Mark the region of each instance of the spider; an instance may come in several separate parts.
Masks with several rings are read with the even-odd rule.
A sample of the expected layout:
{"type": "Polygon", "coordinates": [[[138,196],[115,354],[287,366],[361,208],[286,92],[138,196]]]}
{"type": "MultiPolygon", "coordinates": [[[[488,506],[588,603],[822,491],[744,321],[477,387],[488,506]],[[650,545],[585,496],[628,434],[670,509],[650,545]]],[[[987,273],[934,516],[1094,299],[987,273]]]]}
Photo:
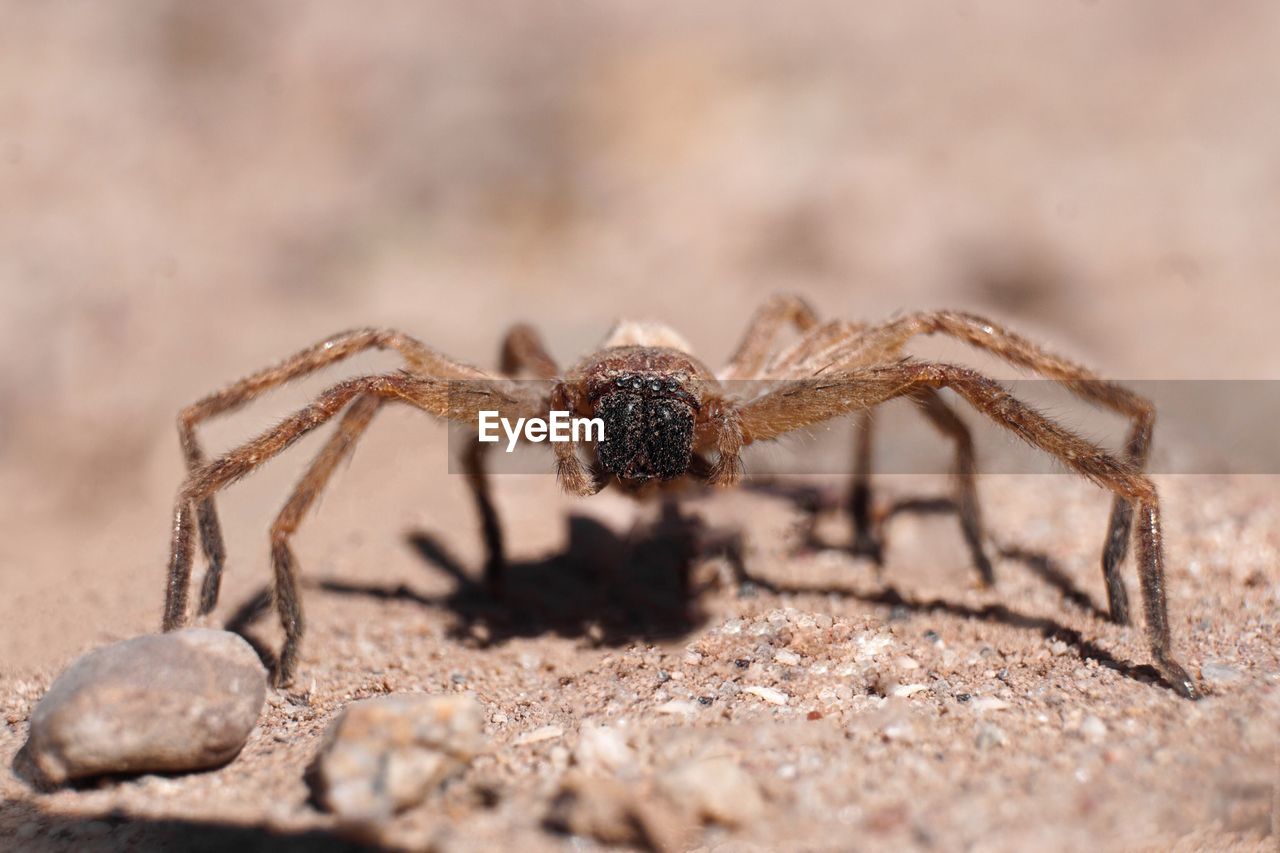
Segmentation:
{"type": "MultiPolygon", "coordinates": [[[[745,446],[847,414],[858,417],[851,509],[857,539],[868,541],[871,410],[889,400],[908,397],[954,445],[957,516],[978,575],[986,585],[994,581],[976,493],[973,445],[967,427],[938,391],[947,388],[998,425],[1115,495],[1101,560],[1112,621],[1129,625],[1131,612],[1119,567],[1135,537],[1148,644],[1157,671],[1178,694],[1195,699],[1198,688],[1172,654],[1166,600],[1160,506],[1155,486],[1144,472],[1155,412],[1143,398],[976,315],[947,311],[908,314],[874,325],[841,321],[820,322],[812,308],[798,296],[779,293],[759,307],[727,365],[714,374],[691,354],[689,345],[670,328],[658,324],[619,322],[599,348],[562,374],[533,328],[517,324],[504,338],[497,374],[458,362],[395,330],[363,329],[340,333],[182,409],[177,423],[188,469],[174,512],[163,630],[184,625],[197,529],[207,564],[198,609],[203,616],[217,604],[225,553],[213,496],[339,414],[337,426],[271,525],[272,596],[286,635],[276,670],[277,684],[288,684],[295,672],[304,625],[291,537],[335,469],[386,402],[408,404],[443,419],[475,423],[480,410],[496,411],[510,420],[561,411],[604,420],[604,438],[580,448],[572,441],[551,444],[559,483],[571,495],[590,496],[610,484],[641,496],[689,479],[728,487],[743,478],[741,451],[745,446]],[[963,366],[905,358],[902,349],[913,337],[945,334],[1060,383],[1077,397],[1125,416],[1131,423],[1123,455],[1115,455],[1064,428],[1009,394],[1001,384],[963,366]],[[403,371],[347,379],[327,389],[305,407],[240,447],[207,462],[195,431],[200,422],[235,410],[277,386],[369,349],[395,350],[404,360],[403,371]],[[728,392],[727,380],[766,379],[741,400],[728,392]],[[799,334],[792,344],[780,348],[777,338],[789,327],[799,334]]],[[[500,526],[489,495],[484,446],[476,442],[464,456],[467,480],[478,507],[487,550],[485,576],[491,591],[500,594],[505,560],[500,526]]]]}

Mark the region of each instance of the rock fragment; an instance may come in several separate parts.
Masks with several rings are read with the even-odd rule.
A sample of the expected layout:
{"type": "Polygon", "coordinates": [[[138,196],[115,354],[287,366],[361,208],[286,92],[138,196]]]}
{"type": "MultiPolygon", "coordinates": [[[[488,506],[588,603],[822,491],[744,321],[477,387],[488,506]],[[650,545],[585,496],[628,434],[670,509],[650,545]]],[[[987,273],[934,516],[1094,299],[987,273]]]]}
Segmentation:
{"type": "Polygon", "coordinates": [[[593,777],[577,772],[572,772],[566,775],[544,819],[545,826],[554,831],[590,838],[607,845],[626,845],[644,850],[671,851],[682,849],[680,824],[671,810],[662,801],[651,796],[640,785],[623,783],[609,778],[593,777]]]}
{"type": "Polygon", "coordinates": [[[430,695],[405,694],[379,697],[355,702],[345,708],[331,726],[312,771],[318,800],[330,811],[353,823],[377,823],[422,802],[441,782],[462,769],[485,747],[483,706],[470,694],[430,695]]]}
{"type": "Polygon", "coordinates": [[[1201,676],[1205,683],[1211,687],[1217,689],[1233,685],[1243,679],[1244,673],[1238,668],[1213,660],[1206,660],[1201,664],[1200,669],[1201,676]]]}
{"type": "Polygon", "coordinates": [[[580,731],[578,745],[573,754],[575,763],[586,772],[615,775],[632,773],[635,769],[636,757],[623,734],[617,728],[603,725],[584,725],[580,731]]]}
{"type": "Polygon", "coordinates": [[[141,636],[91,651],[78,659],[53,683],[32,714],[29,740],[24,751],[44,779],[52,784],[104,774],[193,771],[219,766],[238,755],[260,715],[266,693],[266,673],[256,653],[244,639],[231,632],[194,628],[165,634],[141,636]]]}
{"type": "Polygon", "coordinates": [[[979,727],[976,740],[976,745],[979,750],[987,750],[1005,745],[1008,741],[1006,733],[999,727],[989,722],[979,727]]]}
{"type": "Polygon", "coordinates": [[[727,756],[709,756],[689,760],[676,765],[661,775],[659,785],[668,798],[692,812],[694,817],[700,821],[717,823],[731,828],[746,825],[763,813],[764,801],[756,780],[734,760],[727,756]]]}
{"type": "Polygon", "coordinates": [[[533,744],[560,738],[564,735],[564,731],[563,727],[552,725],[543,726],[520,735],[512,742],[515,746],[533,744]]]}
{"type": "Polygon", "coordinates": [[[1100,718],[1095,715],[1090,714],[1083,719],[1080,729],[1081,734],[1085,739],[1095,743],[1100,742],[1106,739],[1108,732],[1108,727],[1100,718]]]}
{"type": "Polygon", "coordinates": [[[788,695],[774,688],[765,686],[755,685],[750,685],[742,688],[741,692],[756,696],[769,704],[778,705],[786,705],[789,700],[788,695]]]}

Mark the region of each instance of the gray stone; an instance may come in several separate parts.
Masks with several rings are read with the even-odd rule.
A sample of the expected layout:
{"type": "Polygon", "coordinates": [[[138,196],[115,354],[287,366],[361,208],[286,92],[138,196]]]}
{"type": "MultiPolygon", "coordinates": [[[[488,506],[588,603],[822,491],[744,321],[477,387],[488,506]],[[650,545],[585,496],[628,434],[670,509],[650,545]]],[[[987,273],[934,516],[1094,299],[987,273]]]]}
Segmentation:
{"type": "Polygon", "coordinates": [[[206,629],[190,629],[166,634],[141,636],[91,651],[78,659],[57,678],[32,715],[26,753],[41,775],[51,783],[111,773],[173,772],[206,769],[226,763],[238,754],[259,717],[265,699],[266,673],[251,645],[234,633],[206,629]]]}
{"type": "Polygon", "coordinates": [[[1201,664],[1200,669],[1202,679],[1213,688],[1220,688],[1235,684],[1243,679],[1244,674],[1240,669],[1215,660],[1206,660],[1201,664]]]}
{"type": "Polygon", "coordinates": [[[604,845],[633,847],[645,850],[665,851],[687,849],[689,845],[681,843],[681,822],[676,811],[665,802],[652,796],[638,783],[628,783],[604,776],[593,776],[572,770],[564,776],[544,818],[544,825],[553,830],[585,838],[592,838],[604,845]]]}
{"type": "Polygon", "coordinates": [[[1005,745],[1008,741],[1006,733],[999,727],[990,723],[984,723],[978,729],[976,745],[979,750],[988,750],[1005,745]]]}
{"type": "Polygon", "coordinates": [[[346,707],[331,726],[314,768],[314,780],[320,802],[328,809],[348,821],[366,823],[382,821],[421,802],[449,776],[459,771],[487,745],[483,731],[484,709],[470,693],[433,696],[404,694],[358,701],[346,707]]]}

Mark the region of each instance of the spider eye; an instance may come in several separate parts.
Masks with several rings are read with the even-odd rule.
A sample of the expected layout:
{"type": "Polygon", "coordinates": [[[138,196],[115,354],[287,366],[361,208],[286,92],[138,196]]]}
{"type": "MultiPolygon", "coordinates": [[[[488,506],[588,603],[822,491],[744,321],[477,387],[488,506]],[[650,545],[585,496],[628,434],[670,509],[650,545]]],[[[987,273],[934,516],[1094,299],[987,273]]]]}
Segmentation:
{"type": "Polygon", "coordinates": [[[629,380],[629,377],[622,375],[616,378],[615,381],[616,386],[622,388],[626,387],[629,380]]]}
{"type": "Polygon", "coordinates": [[[667,382],[666,386],[669,391],[675,391],[679,389],[680,385],[679,381],[674,378],[670,378],[667,382]]]}
{"type": "Polygon", "coordinates": [[[638,390],[642,389],[643,385],[643,380],[639,377],[633,377],[631,381],[631,386],[634,390],[638,390]]]}
{"type": "Polygon", "coordinates": [[[656,392],[661,390],[662,385],[660,381],[655,379],[650,382],[650,390],[656,392]]]}

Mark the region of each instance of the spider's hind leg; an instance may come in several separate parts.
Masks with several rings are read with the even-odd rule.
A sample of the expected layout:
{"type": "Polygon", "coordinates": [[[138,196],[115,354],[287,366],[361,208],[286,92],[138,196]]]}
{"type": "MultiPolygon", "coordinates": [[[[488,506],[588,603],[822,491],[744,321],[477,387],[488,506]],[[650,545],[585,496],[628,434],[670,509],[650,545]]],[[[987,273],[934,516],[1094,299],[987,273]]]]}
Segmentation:
{"type": "MultiPolygon", "coordinates": [[[[962,533],[970,551],[973,564],[983,584],[987,586],[994,584],[994,569],[987,550],[976,486],[976,464],[971,434],[966,424],[933,388],[921,388],[911,394],[913,399],[935,428],[954,441],[955,447],[955,467],[953,471],[956,507],[962,533]]],[[[875,520],[870,482],[874,420],[870,410],[858,414],[855,437],[854,473],[848,500],[853,530],[852,551],[856,554],[868,556],[879,566],[883,564],[884,542],[883,526],[875,520]]]]}
{"type": "Polygon", "coordinates": [[[817,317],[811,306],[801,298],[793,294],[780,293],[772,296],[762,304],[750,320],[748,328],[728,363],[718,374],[721,379],[754,379],[765,365],[778,335],[789,324],[801,332],[810,331],[817,323],[817,317]]]}
{"type": "Polygon", "coordinates": [[[494,598],[501,598],[505,590],[506,561],[504,539],[500,520],[490,493],[488,472],[486,466],[487,446],[477,441],[469,445],[462,458],[468,482],[479,514],[486,551],[486,559],[484,567],[484,580],[487,591],[494,598]]]}
{"type": "Polygon", "coordinates": [[[879,568],[883,563],[883,544],[881,532],[877,530],[873,517],[873,506],[871,486],[871,475],[873,416],[869,410],[858,415],[855,430],[854,470],[848,501],[853,537],[851,549],[854,554],[869,557],[879,568]]]}
{"type": "MultiPolygon", "coordinates": [[[[488,446],[477,441],[469,445],[461,459],[479,516],[486,550],[484,570],[485,587],[493,598],[503,597],[507,563],[501,522],[491,495],[487,465],[488,446]]],[[[499,353],[499,369],[504,376],[514,378],[523,374],[541,380],[552,380],[559,374],[559,367],[535,329],[529,325],[517,324],[509,329],[502,341],[499,353]]]]}
{"type": "Polygon", "coordinates": [[[936,428],[953,440],[955,447],[954,487],[958,518],[975,567],[984,585],[993,585],[995,580],[993,567],[984,542],[984,533],[976,486],[976,465],[972,437],[967,425],[933,388],[925,388],[914,395],[922,410],[936,428]]]}

